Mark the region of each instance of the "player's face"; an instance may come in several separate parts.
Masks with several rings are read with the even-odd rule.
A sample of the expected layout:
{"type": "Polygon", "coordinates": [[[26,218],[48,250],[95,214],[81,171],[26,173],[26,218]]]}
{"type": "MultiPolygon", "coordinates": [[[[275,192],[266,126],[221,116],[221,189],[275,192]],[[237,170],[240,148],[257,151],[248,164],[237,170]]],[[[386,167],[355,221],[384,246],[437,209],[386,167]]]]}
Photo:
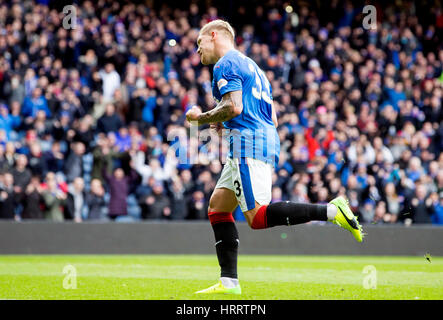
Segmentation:
{"type": "Polygon", "coordinates": [[[214,61],[214,42],[211,36],[207,34],[200,34],[197,40],[198,48],[197,52],[200,56],[201,58],[201,62],[204,66],[205,65],[216,63],[214,61]]]}

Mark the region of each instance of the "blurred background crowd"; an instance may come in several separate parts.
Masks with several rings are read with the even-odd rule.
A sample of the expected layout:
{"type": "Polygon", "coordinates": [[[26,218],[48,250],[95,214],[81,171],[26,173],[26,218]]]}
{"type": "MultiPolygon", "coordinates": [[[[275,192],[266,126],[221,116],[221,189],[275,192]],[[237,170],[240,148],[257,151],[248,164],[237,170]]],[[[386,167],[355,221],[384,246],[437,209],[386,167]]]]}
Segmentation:
{"type": "MultiPolygon", "coordinates": [[[[203,66],[196,51],[198,31],[205,23],[220,18],[228,20],[237,32],[237,49],[255,60],[270,80],[279,123],[278,130],[281,141],[281,156],[273,177],[272,201],[287,201],[325,203],[340,194],[348,197],[352,208],[364,223],[380,224],[443,223],[443,128],[442,124],[443,58],[443,9],[440,1],[278,1],[143,1],[88,1],[14,0],[0,2],[0,218],[21,220],[25,219],[137,221],[147,219],[207,219],[207,205],[224,163],[215,150],[206,150],[197,163],[178,161],[176,148],[186,148],[189,128],[184,116],[187,109],[197,104],[205,111],[215,106],[211,91],[212,66],[203,66]],[[377,29],[363,29],[363,5],[372,4],[377,10],[377,29]],[[63,28],[65,4],[74,4],[76,9],[75,29],[63,28]],[[170,132],[177,132],[186,142],[168,141],[170,132]]],[[[244,219],[238,209],[233,214],[238,221],[244,219]]]]}

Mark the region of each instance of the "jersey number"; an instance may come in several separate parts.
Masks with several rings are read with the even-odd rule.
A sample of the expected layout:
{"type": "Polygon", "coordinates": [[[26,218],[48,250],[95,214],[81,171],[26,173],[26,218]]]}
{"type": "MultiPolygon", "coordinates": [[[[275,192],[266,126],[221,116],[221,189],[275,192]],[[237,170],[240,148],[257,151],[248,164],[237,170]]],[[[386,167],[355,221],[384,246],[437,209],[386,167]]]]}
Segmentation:
{"type": "MultiPolygon", "coordinates": [[[[248,62],[248,67],[250,71],[254,73],[254,75],[256,86],[252,86],[252,93],[255,98],[259,100],[263,100],[269,104],[272,104],[271,94],[266,77],[262,70],[259,68],[254,67],[254,65],[250,62],[248,62]],[[265,88],[262,88],[262,83],[261,78],[265,79],[263,80],[266,80],[262,82],[265,84],[265,88]]],[[[247,61],[247,57],[240,53],[239,52],[239,56],[244,60],[247,61]]]]}
{"type": "Polygon", "coordinates": [[[239,181],[237,180],[235,180],[234,183],[236,191],[236,193],[235,193],[238,198],[241,194],[241,186],[239,181]]]}
{"type": "Polygon", "coordinates": [[[256,85],[252,87],[252,93],[255,98],[259,100],[263,99],[263,100],[269,104],[272,104],[272,101],[270,97],[270,90],[265,81],[263,83],[265,83],[265,88],[262,87],[262,83],[261,79],[262,78],[266,79],[264,74],[262,70],[258,69],[258,70],[251,64],[249,64],[249,69],[254,72],[254,76],[256,85]]]}

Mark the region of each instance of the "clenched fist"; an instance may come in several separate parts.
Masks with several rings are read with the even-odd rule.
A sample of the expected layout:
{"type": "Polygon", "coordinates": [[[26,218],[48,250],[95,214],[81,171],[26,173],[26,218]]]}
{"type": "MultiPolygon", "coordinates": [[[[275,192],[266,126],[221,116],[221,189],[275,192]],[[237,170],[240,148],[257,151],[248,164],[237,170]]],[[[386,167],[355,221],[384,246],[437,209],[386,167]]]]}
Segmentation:
{"type": "Polygon", "coordinates": [[[186,113],[186,117],[187,121],[191,122],[192,121],[198,121],[199,116],[203,113],[202,112],[201,110],[198,106],[194,106],[186,113]]]}

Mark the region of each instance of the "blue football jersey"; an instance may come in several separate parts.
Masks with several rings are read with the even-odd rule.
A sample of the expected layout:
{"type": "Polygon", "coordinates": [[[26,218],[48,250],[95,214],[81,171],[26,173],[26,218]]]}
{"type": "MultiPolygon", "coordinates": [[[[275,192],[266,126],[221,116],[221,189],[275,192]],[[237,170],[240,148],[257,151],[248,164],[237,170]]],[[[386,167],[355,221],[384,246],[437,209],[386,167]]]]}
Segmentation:
{"type": "Polygon", "coordinates": [[[277,131],[272,120],[272,91],[270,83],[263,72],[252,59],[233,49],[227,52],[214,66],[213,73],[212,89],[214,98],[218,101],[221,101],[223,95],[229,92],[241,90],[242,94],[243,109],[241,114],[228,121],[223,122],[224,127],[230,130],[228,136],[230,143],[229,158],[243,158],[248,157],[260,160],[275,166],[278,164],[280,149],[280,143],[277,131]]]}

